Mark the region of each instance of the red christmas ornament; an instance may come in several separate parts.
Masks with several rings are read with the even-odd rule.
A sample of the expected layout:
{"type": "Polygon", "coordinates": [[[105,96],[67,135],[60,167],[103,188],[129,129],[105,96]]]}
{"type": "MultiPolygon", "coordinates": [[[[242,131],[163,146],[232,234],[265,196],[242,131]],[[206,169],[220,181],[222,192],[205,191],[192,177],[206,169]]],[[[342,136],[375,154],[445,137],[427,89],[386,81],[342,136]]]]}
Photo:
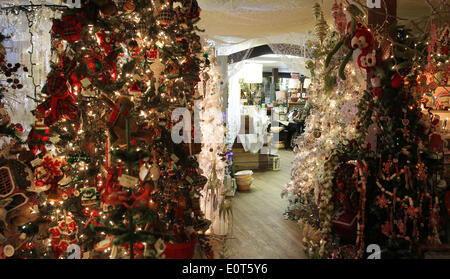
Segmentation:
{"type": "Polygon", "coordinates": [[[402,84],[402,78],[398,73],[394,75],[390,83],[391,87],[394,88],[399,88],[402,84]]]}
{"type": "Polygon", "coordinates": [[[129,89],[130,91],[131,92],[137,93],[142,91],[141,90],[137,83],[138,82],[135,82],[131,84],[129,89]]]}

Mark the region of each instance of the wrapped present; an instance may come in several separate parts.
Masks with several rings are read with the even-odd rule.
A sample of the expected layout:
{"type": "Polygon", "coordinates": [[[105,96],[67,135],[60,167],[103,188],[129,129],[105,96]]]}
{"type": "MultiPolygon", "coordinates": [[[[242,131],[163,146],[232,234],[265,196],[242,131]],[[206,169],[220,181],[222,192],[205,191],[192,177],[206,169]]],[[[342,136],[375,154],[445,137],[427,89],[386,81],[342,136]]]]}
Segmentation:
{"type": "Polygon", "coordinates": [[[332,227],[334,232],[343,239],[352,240],[355,238],[357,229],[356,214],[355,212],[346,210],[344,208],[340,208],[334,215],[332,219],[332,227]]]}

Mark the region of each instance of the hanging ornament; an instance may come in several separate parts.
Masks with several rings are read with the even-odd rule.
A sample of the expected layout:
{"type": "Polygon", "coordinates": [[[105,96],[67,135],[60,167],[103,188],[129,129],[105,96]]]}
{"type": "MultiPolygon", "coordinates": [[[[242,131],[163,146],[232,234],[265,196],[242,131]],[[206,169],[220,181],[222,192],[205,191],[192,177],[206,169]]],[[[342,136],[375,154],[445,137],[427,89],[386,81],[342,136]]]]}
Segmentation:
{"type": "Polygon", "coordinates": [[[126,0],[123,6],[123,8],[126,12],[130,13],[134,11],[136,7],[135,2],[134,4],[133,0],[126,0]]]}
{"type": "Polygon", "coordinates": [[[169,9],[161,9],[158,13],[157,17],[156,17],[159,22],[161,26],[166,27],[170,25],[174,22],[175,18],[175,12],[169,9]]]}
{"type": "Polygon", "coordinates": [[[317,2],[313,7],[313,12],[316,18],[316,24],[314,28],[315,29],[315,33],[317,37],[321,43],[323,42],[327,34],[329,26],[324,18],[323,13],[319,4],[317,2]]]}
{"type": "Polygon", "coordinates": [[[425,165],[421,160],[419,156],[418,163],[416,165],[416,176],[419,181],[425,181],[427,177],[427,172],[425,166],[425,165]]]}
{"type": "Polygon", "coordinates": [[[393,76],[393,77],[390,83],[391,87],[396,89],[401,87],[399,86],[401,86],[403,81],[401,76],[397,73],[393,76]]]}
{"type": "Polygon", "coordinates": [[[334,19],[334,23],[337,30],[341,36],[343,36],[345,31],[346,25],[346,19],[345,14],[342,7],[342,3],[338,4],[336,0],[335,0],[331,12],[334,19]]]}
{"type": "Polygon", "coordinates": [[[441,27],[439,31],[436,33],[441,34],[437,42],[437,53],[441,55],[448,55],[449,51],[450,35],[450,26],[447,22],[443,27],[441,27]]]}
{"type": "Polygon", "coordinates": [[[317,20],[319,18],[322,12],[322,10],[320,4],[316,2],[313,6],[313,14],[317,20]]]}
{"type": "Polygon", "coordinates": [[[155,159],[154,158],[152,166],[149,171],[150,177],[152,181],[157,182],[160,176],[160,169],[155,159]]]}
{"type": "Polygon", "coordinates": [[[118,11],[118,9],[113,0],[109,0],[107,1],[99,7],[101,14],[105,17],[111,17],[116,15],[118,11]]]}
{"type": "Polygon", "coordinates": [[[315,138],[320,138],[321,134],[321,133],[320,129],[316,128],[318,129],[314,129],[313,134],[315,138]]]}
{"type": "Polygon", "coordinates": [[[81,189],[81,201],[82,205],[86,207],[89,206],[96,204],[97,200],[97,194],[96,187],[84,187],[81,189]]]}
{"type": "Polygon", "coordinates": [[[157,95],[159,92],[160,79],[161,75],[165,68],[165,66],[161,61],[160,56],[158,51],[157,56],[157,57],[152,65],[150,65],[150,68],[153,73],[153,77],[155,80],[155,91],[157,95]]]}

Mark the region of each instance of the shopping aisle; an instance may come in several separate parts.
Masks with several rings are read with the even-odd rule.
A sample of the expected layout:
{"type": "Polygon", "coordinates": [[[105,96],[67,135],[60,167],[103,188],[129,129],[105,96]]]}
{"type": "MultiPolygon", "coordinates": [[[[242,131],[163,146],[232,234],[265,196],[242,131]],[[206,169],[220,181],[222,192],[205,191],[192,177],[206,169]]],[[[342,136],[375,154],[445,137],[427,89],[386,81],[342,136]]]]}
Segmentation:
{"type": "Polygon", "coordinates": [[[278,259],[301,258],[306,258],[303,251],[301,230],[296,222],[284,219],[283,214],[287,205],[287,200],[281,199],[280,194],[285,185],[290,180],[290,171],[292,162],[294,155],[293,151],[279,150],[281,162],[279,171],[275,171],[255,172],[253,176],[255,179],[249,192],[237,192],[233,200],[233,206],[234,222],[232,234],[227,241],[227,245],[229,254],[229,258],[257,258],[261,259],[274,258],[278,259]]]}

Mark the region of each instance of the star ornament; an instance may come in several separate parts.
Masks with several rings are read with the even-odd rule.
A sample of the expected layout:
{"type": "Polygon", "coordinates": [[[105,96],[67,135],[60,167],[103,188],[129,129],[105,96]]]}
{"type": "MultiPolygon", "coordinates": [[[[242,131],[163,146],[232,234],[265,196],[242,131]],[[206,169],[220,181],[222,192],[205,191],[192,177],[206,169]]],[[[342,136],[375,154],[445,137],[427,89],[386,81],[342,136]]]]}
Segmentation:
{"type": "Polygon", "coordinates": [[[415,207],[411,205],[407,208],[406,213],[410,218],[416,218],[417,216],[417,212],[416,208],[413,208],[415,207]]]}
{"type": "Polygon", "coordinates": [[[387,197],[383,194],[379,196],[377,196],[377,199],[376,204],[381,208],[387,208],[390,203],[390,201],[385,198],[387,197]]]}

